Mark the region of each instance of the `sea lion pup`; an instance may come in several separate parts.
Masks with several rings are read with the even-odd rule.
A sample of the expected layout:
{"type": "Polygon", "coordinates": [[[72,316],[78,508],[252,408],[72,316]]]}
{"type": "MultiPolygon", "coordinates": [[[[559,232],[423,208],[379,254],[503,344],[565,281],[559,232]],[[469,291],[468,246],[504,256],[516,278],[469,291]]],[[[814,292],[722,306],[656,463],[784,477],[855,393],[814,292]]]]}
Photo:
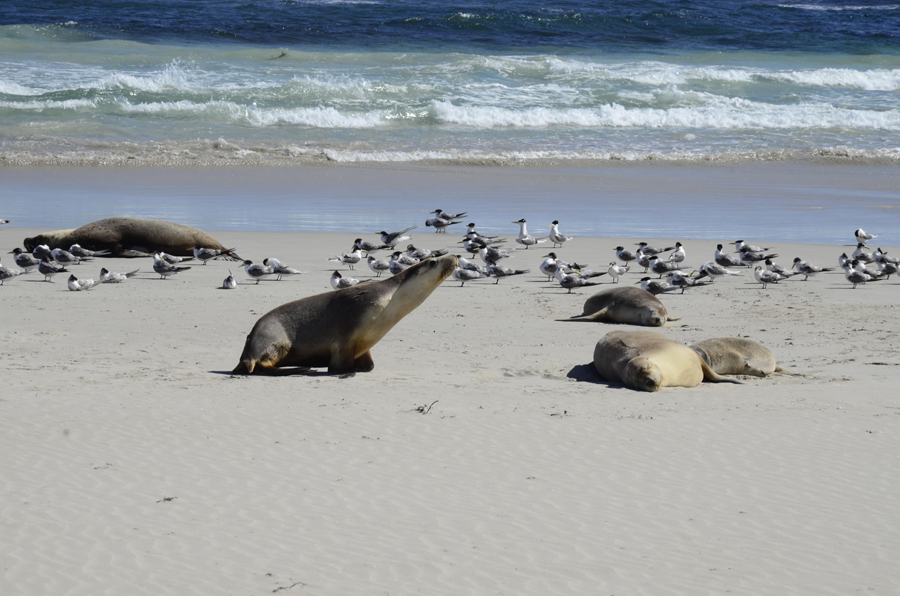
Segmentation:
{"type": "Polygon", "coordinates": [[[67,248],[74,244],[78,244],[86,249],[96,251],[109,249],[111,257],[142,257],[151,256],[153,252],[162,251],[179,256],[192,256],[194,247],[200,245],[209,248],[228,251],[228,256],[233,260],[244,260],[225,247],[209,234],[193,227],[165,221],[130,217],[116,217],[93,222],[73,230],[61,230],[48,232],[24,240],[24,247],[30,251],[36,246],[45,244],[52,248],[67,248]]]}
{"type": "Polygon", "coordinates": [[[665,307],[659,299],[649,292],[640,288],[630,287],[617,287],[602,290],[589,297],[584,304],[582,315],[574,316],[569,319],[560,319],[560,321],[577,321],[621,323],[645,326],[662,326],[668,321],[676,321],[680,318],[669,316],[665,307]]]}
{"type": "Polygon", "coordinates": [[[388,279],[308,297],[279,306],[259,319],[248,336],[239,363],[233,370],[233,374],[272,373],[283,367],[327,367],[329,373],[338,375],[372,371],[374,364],[370,350],[399,321],[422,303],[456,268],[458,261],[452,254],[425,260],[388,279]]]}
{"type": "Polygon", "coordinates": [[[756,342],[748,339],[732,337],[722,337],[709,339],[690,345],[689,348],[697,352],[707,365],[717,374],[738,375],[748,375],[760,377],[764,377],[775,372],[792,374],[776,365],[775,357],[768,349],[756,342]]]}
{"type": "Polygon", "coordinates": [[[741,383],[736,380],[720,376],[709,367],[695,351],[655,331],[627,331],[617,330],[606,334],[595,346],[593,360],[596,370],[607,381],[620,382],[629,388],[644,391],[657,391],[662,387],[694,387],[703,381],[741,383]]]}

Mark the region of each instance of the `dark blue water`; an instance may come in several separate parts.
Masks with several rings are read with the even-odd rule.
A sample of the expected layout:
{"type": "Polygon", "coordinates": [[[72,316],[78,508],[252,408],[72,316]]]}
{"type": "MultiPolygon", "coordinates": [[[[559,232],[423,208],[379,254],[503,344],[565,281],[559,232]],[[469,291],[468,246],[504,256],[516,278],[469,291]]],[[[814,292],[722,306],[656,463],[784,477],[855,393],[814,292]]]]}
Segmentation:
{"type": "Polygon", "coordinates": [[[74,21],[78,25],[65,33],[88,39],[130,40],[158,44],[201,44],[231,42],[240,44],[379,49],[444,50],[451,48],[517,51],[586,50],[610,52],[745,51],[837,52],[847,54],[897,54],[900,50],[900,5],[888,0],[869,2],[858,0],[833,1],[799,0],[756,2],[729,0],[706,0],[614,2],[548,2],[536,1],[478,2],[421,0],[347,1],[311,0],[255,0],[232,1],[182,0],[64,0],[24,1],[6,0],[0,3],[0,25],[54,24],[74,21]]]}

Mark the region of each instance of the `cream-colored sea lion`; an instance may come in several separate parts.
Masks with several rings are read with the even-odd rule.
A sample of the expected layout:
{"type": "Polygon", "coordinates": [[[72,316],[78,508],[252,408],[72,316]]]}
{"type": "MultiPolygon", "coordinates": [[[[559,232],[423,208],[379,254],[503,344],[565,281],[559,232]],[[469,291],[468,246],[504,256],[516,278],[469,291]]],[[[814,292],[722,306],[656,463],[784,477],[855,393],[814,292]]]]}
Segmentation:
{"type": "Polygon", "coordinates": [[[236,374],[250,374],[255,371],[272,373],[283,367],[327,367],[330,375],[372,371],[374,364],[370,349],[399,321],[422,303],[456,268],[458,261],[452,254],[437,258],[427,259],[388,279],[312,296],[279,306],[259,319],[247,337],[240,362],[232,372],[236,374]]]}
{"type": "Polygon", "coordinates": [[[640,288],[630,287],[617,287],[603,290],[594,294],[585,301],[582,314],[562,321],[610,322],[646,326],[662,326],[668,321],[680,320],[679,318],[669,316],[665,307],[659,299],[649,292],[640,288]]]}
{"type": "Polygon", "coordinates": [[[116,217],[93,222],[76,229],[51,231],[24,240],[24,247],[31,252],[37,245],[45,244],[51,248],[60,248],[67,249],[75,243],[89,250],[109,250],[112,257],[137,257],[150,256],[155,250],[178,256],[192,256],[195,246],[229,251],[228,256],[234,260],[243,260],[210,235],[196,228],[166,221],[129,217],[116,217]]]}
{"type": "Polygon", "coordinates": [[[788,372],[776,365],[775,357],[767,348],[756,342],[748,339],[733,337],[724,337],[705,340],[688,346],[697,353],[709,367],[718,374],[739,375],[747,375],[764,377],[775,372],[788,372]]]}
{"type": "Polygon", "coordinates": [[[735,380],[721,377],[706,364],[695,351],[684,345],[669,339],[660,333],[651,331],[625,331],[617,330],[606,334],[595,346],[593,361],[598,372],[606,381],[619,382],[632,389],[652,392],[668,386],[693,387],[704,381],[740,383],[735,380]]]}

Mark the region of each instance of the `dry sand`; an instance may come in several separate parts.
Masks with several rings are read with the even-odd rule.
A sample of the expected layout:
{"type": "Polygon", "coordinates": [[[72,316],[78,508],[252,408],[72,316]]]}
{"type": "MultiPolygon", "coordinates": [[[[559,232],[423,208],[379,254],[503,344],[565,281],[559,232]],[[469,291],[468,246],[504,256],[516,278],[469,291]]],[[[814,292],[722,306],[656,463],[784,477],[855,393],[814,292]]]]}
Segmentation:
{"type": "MultiPolygon", "coordinates": [[[[63,274],[46,284],[36,272],[1,287],[3,386],[0,402],[2,517],[0,594],[419,594],[423,595],[554,594],[900,594],[900,434],[898,285],[896,278],[852,290],[839,272],[761,289],[749,273],[662,300],[679,320],[661,331],[683,343],[718,336],[748,336],[772,349],[780,365],[800,374],[647,394],[600,382],[587,365],[597,340],[617,325],[555,322],[578,313],[591,288],[569,295],[536,272],[546,245],[523,251],[509,263],[533,272],[498,284],[447,282],[373,348],[376,370],[347,379],[327,377],[232,377],[246,335],[260,315],[287,301],[330,290],[328,257],[349,248],[352,235],[218,232],[213,235],[255,262],[272,255],[309,273],[297,278],[251,284],[236,263],[214,262],[162,282],[146,260],[104,260],[71,268],[80,277],[97,277],[101,266],[121,272],[140,266],[143,273],[128,282],[79,293],[67,292],[63,274]],[[230,267],[241,283],[234,291],[218,290],[230,267]]],[[[620,239],[577,238],[557,253],[603,270],[620,239]]],[[[845,246],[775,245],[785,266],[796,256],[832,267],[845,246]]],[[[716,240],[687,242],[689,264],[711,259],[716,240]]],[[[455,235],[415,234],[416,245],[435,249],[453,245],[455,235]]],[[[13,263],[6,252],[34,231],[5,227],[3,264],[13,263]]]]}

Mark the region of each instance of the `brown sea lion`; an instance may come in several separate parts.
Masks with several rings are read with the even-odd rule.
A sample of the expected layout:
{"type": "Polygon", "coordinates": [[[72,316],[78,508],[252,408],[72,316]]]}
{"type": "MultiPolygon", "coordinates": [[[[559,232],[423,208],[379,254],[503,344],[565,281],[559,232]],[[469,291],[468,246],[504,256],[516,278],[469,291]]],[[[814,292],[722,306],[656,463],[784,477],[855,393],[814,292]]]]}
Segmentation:
{"type": "Polygon", "coordinates": [[[679,318],[669,316],[665,307],[660,300],[650,293],[640,288],[630,287],[617,287],[603,290],[594,294],[585,301],[583,308],[583,314],[567,319],[560,319],[564,321],[610,322],[646,326],[662,326],[668,321],[680,320],[679,318]]]}
{"type": "Polygon", "coordinates": [[[422,303],[456,268],[458,261],[453,254],[423,261],[388,279],[312,296],[279,306],[259,319],[247,337],[239,363],[233,370],[233,374],[272,373],[283,367],[327,367],[330,374],[343,374],[372,371],[374,364],[370,350],[399,321],[422,303]]]}
{"type": "Polygon", "coordinates": [[[705,340],[688,346],[697,353],[709,367],[718,374],[737,375],[747,375],[764,377],[775,372],[788,373],[777,365],[773,353],[757,342],[745,338],[729,337],[722,337],[705,340]]]}
{"type": "Polygon", "coordinates": [[[75,243],[89,250],[109,250],[112,257],[138,257],[149,256],[156,251],[161,251],[178,256],[192,256],[195,246],[228,251],[228,257],[234,260],[242,260],[233,251],[228,249],[210,235],[196,228],[166,221],[129,217],[116,217],[93,222],[76,229],[51,231],[24,240],[24,247],[31,252],[35,246],[45,244],[52,248],[68,249],[75,243]]]}
{"type": "Polygon", "coordinates": [[[735,380],[721,377],[706,364],[695,351],[655,331],[627,331],[617,330],[606,334],[595,346],[593,361],[598,373],[607,381],[620,382],[629,388],[644,391],[657,391],[662,387],[695,387],[703,381],[740,383],[735,380]]]}

